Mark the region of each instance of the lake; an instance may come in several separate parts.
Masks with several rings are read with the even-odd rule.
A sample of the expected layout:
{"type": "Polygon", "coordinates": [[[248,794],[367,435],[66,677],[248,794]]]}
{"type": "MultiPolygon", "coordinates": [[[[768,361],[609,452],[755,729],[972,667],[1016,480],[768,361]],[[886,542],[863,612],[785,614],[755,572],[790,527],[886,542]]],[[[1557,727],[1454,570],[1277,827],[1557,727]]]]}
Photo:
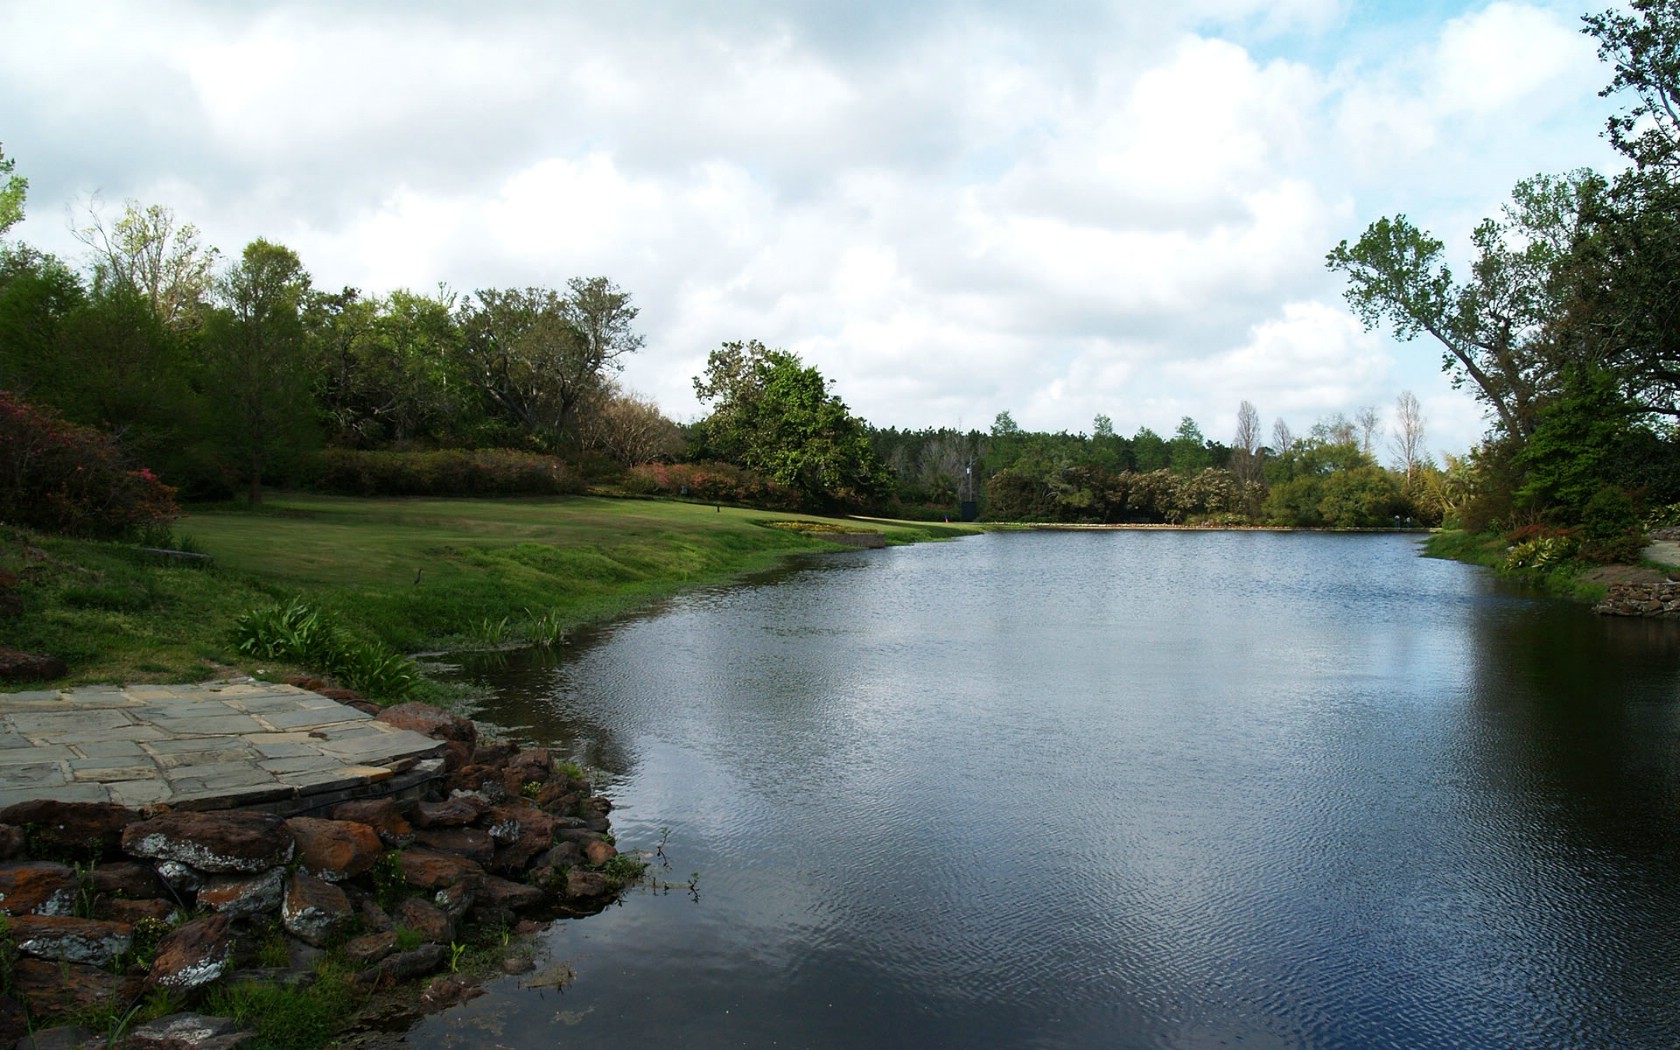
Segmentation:
{"type": "Polygon", "coordinates": [[[1378,1048],[1481,1047],[1675,1047],[1680,1041],[1680,625],[1607,618],[1515,588],[1474,567],[1420,557],[1413,536],[1153,531],[991,533],[955,542],[814,556],[740,586],[697,593],[575,639],[556,655],[530,654],[478,671],[497,687],[479,717],[601,769],[620,849],[650,852],[662,889],[639,889],[599,916],[554,925],[542,949],[577,972],[563,990],[523,988],[514,977],[409,1034],[415,1046],[1378,1048]]]}

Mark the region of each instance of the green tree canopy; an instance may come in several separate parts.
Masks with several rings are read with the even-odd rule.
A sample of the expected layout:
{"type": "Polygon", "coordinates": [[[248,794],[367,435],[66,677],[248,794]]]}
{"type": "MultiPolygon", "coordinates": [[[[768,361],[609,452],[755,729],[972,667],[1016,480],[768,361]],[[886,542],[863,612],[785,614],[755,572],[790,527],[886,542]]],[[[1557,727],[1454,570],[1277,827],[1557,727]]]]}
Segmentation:
{"type": "Polygon", "coordinates": [[[806,504],[823,507],[857,506],[883,491],[885,478],[863,421],[854,417],[815,367],[804,365],[798,355],[752,342],[726,342],[710,353],[706,372],[693,380],[697,397],[713,409],[702,425],[705,447],[711,453],[759,472],[769,481],[793,489],[806,504]]]}

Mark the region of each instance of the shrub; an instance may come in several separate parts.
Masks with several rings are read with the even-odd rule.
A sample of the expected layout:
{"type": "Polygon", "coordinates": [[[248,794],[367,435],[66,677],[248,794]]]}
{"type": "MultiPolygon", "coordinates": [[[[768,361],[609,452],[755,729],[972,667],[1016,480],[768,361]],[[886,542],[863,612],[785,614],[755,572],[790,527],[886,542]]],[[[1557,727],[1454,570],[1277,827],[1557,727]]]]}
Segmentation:
{"type": "Polygon", "coordinates": [[[180,515],[173,499],[175,490],[159,481],[148,469],[129,470],[112,439],[97,431],[67,422],[55,410],[23,401],[8,391],[0,391],[0,520],[48,532],[96,538],[118,538],[148,527],[165,525],[180,515]]]}
{"type": "Polygon", "coordinates": [[[1589,560],[1602,563],[1634,562],[1639,559],[1644,546],[1643,525],[1633,499],[1619,487],[1607,484],[1596,491],[1583,508],[1581,517],[1583,538],[1582,553],[1589,560]]]}
{"type": "Polygon", "coordinates": [[[564,462],[555,457],[506,449],[405,451],[330,449],[322,453],[319,485],[326,491],[347,495],[438,496],[562,495],[583,492],[583,484],[564,462]]]}
{"type": "Polygon", "coordinates": [[[248,611],[236,620],[233,640],[236,650],[254,658],[287,660],[330,675],[348,687],[376,699],[398,699],[410,694],[420,678],[414,662],[378,644],[355,640],[326,615],[296,597],[289,602],[266,609],[248,611]]]}
{"type": "Polygon", "coordinates": [[[624,489],[635,494],[694,499],[701,502],[747,504],[779,509],[793,509],[799,502],[792,490],[767,482],[756,472],[724,463],[708,462],[704,463],[649,463],[631,468],[623,481],[624,489]]]}

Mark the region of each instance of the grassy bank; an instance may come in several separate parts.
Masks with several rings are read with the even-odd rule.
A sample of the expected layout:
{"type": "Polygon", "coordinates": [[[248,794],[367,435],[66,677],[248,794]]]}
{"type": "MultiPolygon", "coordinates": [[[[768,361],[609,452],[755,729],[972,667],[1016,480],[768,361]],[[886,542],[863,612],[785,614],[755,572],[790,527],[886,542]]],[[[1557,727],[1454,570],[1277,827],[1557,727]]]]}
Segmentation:
{"type": "Polygon", "coordinates": [[[125,545],[68,540],[0,526],[0,570],[18,578],[12,589],[25,611],[0,619],[0,646],[59,656],[69,664],[69,675],[56,683],[198,680],[231,671],[276,670],[235,652],[230,639],[241,613],[300,596],[362,639],[407,652],[475,642],[514,642],[533,630],[548,632],[616,616],[686,588],[713,584],[769,567],[790,554],[835,548],[810,531],[765,526],[791,519],[883,532],[892,543],[950,538],[973,530],[967,526],[912,523],[867,523],[685,503],[583,497],[530,499],[368,499],[276,495],[257,512],[233,507],[196,508],[175,531],[214,560],[204,569],[148,557],[125,545]]]}
{"type": "Polygon", "coordinates": [[[1517,568],[1509,566],[1510,546],[1502,536],[1495,534],[1474,534],[1456,530],[1444,530],[1429,536],[1423,551],[1429,556],[1479,565],[1492,569],[1505,577],[1536,588],[1551,596],[1587,603],[1596,603],[1605,597],[1607,580],[1619,570],[1625,575],[1631,567],[1592,566],[1571,558],[1540,566],[1517,568]]]}

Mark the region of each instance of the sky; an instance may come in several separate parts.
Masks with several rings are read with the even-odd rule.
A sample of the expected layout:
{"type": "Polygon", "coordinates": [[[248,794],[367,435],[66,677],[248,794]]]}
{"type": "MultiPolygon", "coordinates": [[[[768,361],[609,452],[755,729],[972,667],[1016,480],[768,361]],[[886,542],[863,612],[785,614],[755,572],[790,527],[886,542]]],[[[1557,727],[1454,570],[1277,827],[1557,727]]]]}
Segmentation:
{"type": "Polygon", "coordinates": [[[562,288],[570,277],[604,275],[632,295],[645,343],[619,378],[681,422],[704,415],[691,384],[721,341],[753,339],[800,354],[856,413],[877,426],[987,428],[1003,410],[1027,430],[1090,432],[1099,413],[1127,436],[1146,426],[1169,437],[1187,415],[1211,438],[1231,442],[1242,400],[1301,435],[1319,420],[1371,406],[1387,417],[1402,390],[1421,400],[1431,451],[1462,453],[1487,430],[1484,412],[1442,372],[1439,346],[1365,332],[1346,307],[1324,254],[1381,216],[1403,213],[1444,240],[1462,272],[1474,224],[1497,211],[1515,181],[1537,173],[1618,166],[1600,132],[1617,102],[1597,97],[1610,75],[1580,30],[1581,3],[1316,0],[1183,0],[1177,3],[648,0],[644,2],[118,2],[6,0],[0,4],[0,146],[30,183],[26,218],[10,236],[79,262],[87,252],[69,233],[94,208],[113,219],[127,200],[166,205],[230,258],[258,236],[292,247],[321,289],[562,288]]]}

